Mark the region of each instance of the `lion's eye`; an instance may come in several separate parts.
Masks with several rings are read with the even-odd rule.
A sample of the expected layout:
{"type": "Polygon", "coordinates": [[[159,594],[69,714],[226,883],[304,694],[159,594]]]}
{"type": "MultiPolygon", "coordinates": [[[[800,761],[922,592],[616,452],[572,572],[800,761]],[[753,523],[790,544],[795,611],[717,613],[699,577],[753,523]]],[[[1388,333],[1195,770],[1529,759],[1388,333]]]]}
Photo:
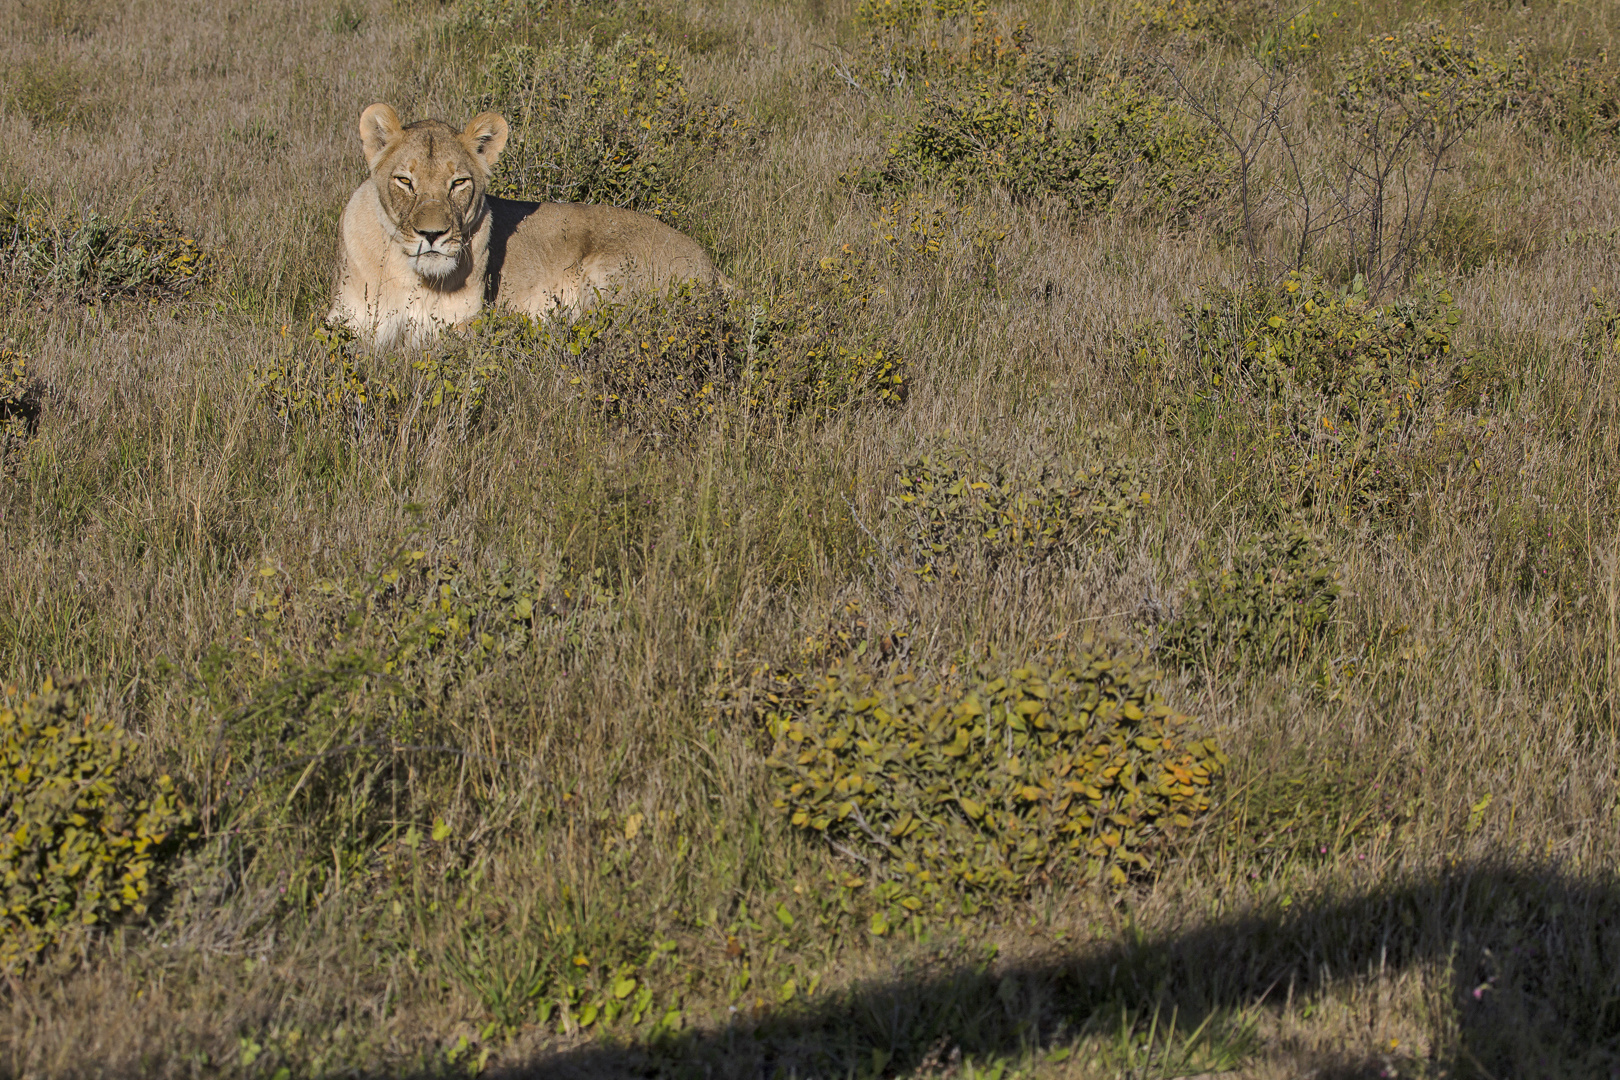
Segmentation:
{"type": "Polygon", "coordinates": [[[452,190],[459,190],[469,185],[471,181],[469,177],[457,177],[452,184],[452,190]]]}
{"type": "Polygon", "coordinates": [[[401,187],[408,191],[412,189],[412,181],[410,177],[402,175],[397,175],[393,178],[401,187]]]}

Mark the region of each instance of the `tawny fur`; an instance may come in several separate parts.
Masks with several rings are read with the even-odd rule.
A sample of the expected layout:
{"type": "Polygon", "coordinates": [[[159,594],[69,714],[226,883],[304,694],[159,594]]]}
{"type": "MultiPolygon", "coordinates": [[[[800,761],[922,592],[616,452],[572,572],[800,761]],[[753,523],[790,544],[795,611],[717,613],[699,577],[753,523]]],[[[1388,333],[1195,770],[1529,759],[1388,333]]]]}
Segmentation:
{"type": "Polygon", "coordinates": [[[698,243],[650,216],[616,207],[573,203],[530,203],[488,196],[487,183],[509,135],[506,120],[496,113],[481,113],[461,131],[431,119],[403,126],[390,106],[376,103],[363,111],[359,127],[371,174],[350,198],[341,219],[337,282],[328,322],[351,326],[361,338],[380,347],[425,343],[443,328],[467,322],[488,303],[541,317],[556,311],[577,312],[618,291],[660,289],[688,280],[724,284],[724,279],[698,243]]]}

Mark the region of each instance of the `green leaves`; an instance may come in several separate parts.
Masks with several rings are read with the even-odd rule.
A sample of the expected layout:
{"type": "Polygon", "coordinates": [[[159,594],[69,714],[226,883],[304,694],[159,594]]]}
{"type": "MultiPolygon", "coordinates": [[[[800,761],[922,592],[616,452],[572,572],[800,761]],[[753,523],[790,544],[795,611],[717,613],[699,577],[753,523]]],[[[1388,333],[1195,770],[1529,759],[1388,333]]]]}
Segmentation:
{"type": "Polygon", "coordinates": [[[1316,534],[1295,520],[1279,530],[1262,533],[1236,553],[1229,568],[1207,554],[1190,586],[1182,612],[1162,630],[1158,651],[1173,662],[1188,666],[1223,659],[1273,666],[1297,658],[1328,632],[1340,592],[1338,570],[1316,534]]]}
{"type": "Polygon", "coordinates": [[[131,797],[138,779],[130,774],[125,732],[86,713],[76,687],[56,688],[48,679],[37,696],[0,703],[0,970],[14,971],[78,929],[144,913],[157,870],[175,851],[193,820],[167,775],[143,785],[145,798],[131,797]]]}
{"type": "Polygon", "coordinates": [[[965,91],[937,90],[925,99],[920,117],[897,137],[881,163],[851,173],[844,179],[865,192],[903,191],[936,182],[961,193],[978,184],[1001,188],[1016,200],[1062,198],[1076,212],[1090,215],[1105,212],[1128,181],[1142,192],[1141,208],[1153,215],[1178,221],[1224,192],[1234,164],[1214,131],[1185,116],[1178,107],[1129,79],[1110,85],[1088,102],[1072,125],[1058,125],[1061,101],[1055,85],[1038,83],[1011,88],[986,78],[965,91]]]}
{"type": "Polygon", "coordinates": [[[0,195],[0,274],[44,290],[66,290],[85,303],[111,297],[180,299],[191,296],[207,276],[213,262],[202,248],[170,221],[154,214],[117,220],[91,212],[61,216],[50,214],[45,200],[25,194],[0,195]]]}
{"type": "Polygon", "coordinates": [[[39,417],[42,392],[36,381],[31,378],[26,357],[8,348],[0,346],[0,477],[9,471],[17,454],[33,434],[39,417]]]}
{"type": "Polygon", "coordinates": [[[944,902],[948,892],[1012,895],[1048,878],[1123,880],[1153,866],[1152,856],[1174,832],[1190,827],[1211,805],[1210,791],[1227,760],[1212,740],[1190,735],[1192,720],[1165,707],[1153,689],[1151,673],[1086,641],[1079,649],[1010,664],[993,657],[956,675],[928,681],[897,665],[874,666],[853,655],[833,665],[827,676],[808,684],[792,719],[772,725],[777,742],[769,763],[778,780],[777,806],[798,827],[814,829],[855,850],[902,888],[897,902],[911,910],[944,902]]]}
{"type": "Polygon", "coordinates": [[[513,140],[497,166],[492,192],[527,199],[594,202],[632,207],[680,226],[687,215],[693,175],[717,156],[738,152],[752,145],[757,134],[750,119],[733,104],[693,99],[673,57],[652,43],[624,36],[604,48],[587,42],[540,51],[526,44],[509,45],[493,57],[483,71],[477,107],[501,110],[513,123],[513,140]]]}
{"type": "Polygon", "coordinates": [[[249,384],[284,425],[333,423],[346,432],[357,432],[381,420],[419,432],[453,423],[463,433],[480,419],[488,386],[511,373],[511,357],[489,349],[470,348],[453,338],[439,344],[430,354],[405,361],[395,361],[363,351],[350,330],[320,328],[305,341],[294,342],[281,360],[249,369],[249,384]]]}
{"type": "Polygon", "coordinates": [[[576,374],[573,383],[604,418],[637,430],[670,435],[688,435],[729,414],[751,424],[769,425],[803,416],[819,419],[860,404],[899,405],[909,387],[904,361],[881,337],[855,327],[854,318],[872,298],[848,280],[834,277],[836,271],[806,274],[796,288],[785,289],[754,302],[686,284],[662,296],[642,296],[597,307],[568,326],[546,325],[541,342],[557,347],[557,366],[576,374]]]}
{"type": "Polygon", "coordinates": [[[1119,460],[1098,466],[1064,469],[1045,461],[1019,471],[959,447],[903,463],[897,474],[899,493],[889,499],[890,510],[904,520],[920,576],[926,580],[959,575],[965,562],[976,557],[992,562],[1013,559],[1038,564],[1104,548],[1116,541],[1151,502],[1145,471],[1134,462],[1119,460]]]}
{"type": "MultiPolygon", "coordinates": [[[[467,695],[486,692],[513,658],[546,649],[569,656],[614,616],[613,599],[598,573],[580,574],[554,563],[465,566],[448,543],[427,554],[420,535],[405,537],[380,564],[301,587],[272,565],[253,573],[232,649],[219,648],[215,684],[229,758],[242,770],[234,789],[264,828],[288,827],[315,852],[365,850],[403,824],[405,846],[453,843],[453,830],[425,794],[462,759],[457,735],[444,720],[467,695]]],[[[325,873],[319,862],[309,872],[325,873]]]]}
{"type": "Polygon", "coordinates": [[[1364,117],[1394,105],[1432,125],[1473,125],[1490,115],[1516,111],[1537,97],[1537,80],[1526,49],[1515,41],[1499,52],[1483,45],[1476,29],[1451,30],[1437,22],[1411,24],[1390,33],[1376,35],[1359,49],[1346,55],[1337,65],[1332,96],[1341,110],[1353,117],[1364,117]]]}
{"type": "Polygon", "coordinates": [[[1261,456],[1275,449],[1281,460],[1267,466],[1290,476],[1302,489],[1302,502],[1328,505],[1345,515],[1375,516],[1401,504],[1455,447],[1436,433],[1453,404],[1476,406],[1482,389],[1471,356],[1452,346],[1460,317],[1449,292],[1426,284],[1412,296],[1384,305],[1372,305],[1359,277],[1344,289],[1332,289],[1314,274],[1292,272],[1277,285],[1211,290],[1182,309],[1183,342],[1188,358],[1199,366],[1205,396],[1234,411],[1257,430],[1249,437],[1261,456]]]}

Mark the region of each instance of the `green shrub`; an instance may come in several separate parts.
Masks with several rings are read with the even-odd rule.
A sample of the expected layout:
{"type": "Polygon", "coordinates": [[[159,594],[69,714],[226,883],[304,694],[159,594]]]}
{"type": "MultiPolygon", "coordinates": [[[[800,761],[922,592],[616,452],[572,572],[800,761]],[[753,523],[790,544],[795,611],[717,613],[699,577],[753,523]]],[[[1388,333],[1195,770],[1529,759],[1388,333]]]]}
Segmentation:
{"type": "Polygon", "coordinates": [[[41,201],[19,191],[0,199],[0,274],[27,289],[66,291],[86,302],[118,297],[181,298],[191,295],[206,277],[211,261],[194,240],[157,215],[149,214],[139,219],[116,221],[93,212],[50,220],[41,201]]]}
{"type": "Polygon", "coordinates": [[[1224,663],[1272,667],[1299,659],[1329,632],[1340,592],[1338,570],[1319,537],[1297,521],[1257,536],[1235,553],[1229,567],[1207,552],[1189,586],[1182,610],[1160,633],[1157,652],[1176,664],[1209,666],[1224,663]]]}
{"type": "Polygon", "coordinates": [[[1299,60],[1320,48],[1322,27],[1338,18],[1338,12],[1329,9],[1319,0],[1303,7],[1290,5],[1284,18],[1279,18],[1275,7],[1260,0],[1134,0],[1131,11],[1136,28],[1152,41],[1211,46],[1249,45],[1257,59],[1268,65],[1299,60]]]}
{"type": "Polygon", "coordinates": [[[860,0],[856,7],[855,19],[857,26],[869,31],[914,31],[933,21],[960,17],[966,15],[983,15],[989,10],[986,0],[860,0]]]}
{"type": "Polygon", "coordinates": [[[273,564],[260,568],[237,614],[242,625],[231,646],[214,649],[207,666],[222,726],[223,750],[235,765],[235,802],[229,812],[295,850],[315,853],[296,885],[315,889],[338,857],[364,854],[390,829],[429,822],[465,771],[497,764],[466,745],[460,722],[474,697],[487,707],[515,658],[538,651],[567,656],[586,646],[611,613],[612,599],[596,574],[579,574],[563,566],[504,565],[471,570],[450,552],[432,556],[406,542],[374,567],[319,581],[298,592],[273,564]]]}
{"type": "Polygon", "coordinates": [[[1097,214],[1112,206],[1122,189],[1132,191],[1131,210],[1180,221],[1227,190],[1233,164],[1217,133],[1194,122],[1173,104],[1128,78],[1106,87],[1089,102],[1073,126],[1059,126],[1055,89],[1045,86],[1015,91],[982,82],[966,92],[945,91],[925,98],[920,118],[897,137],[882,163],[847,175],[846,181],[869,193],[906,191],[924,184],[937,184],[959,194],[986,185],[1002,189],[1015,200],[1062,198],[1078,213],[1097,214]]]}
{"type": "Polygon", "coordinates": [[[1360,49],[1348,54],[1337,66],[1332,94],[1341,110],[1357,117],[1393,108],[1432,125],[1469,126],[1489,116],[1516,111],[1529,99],[1535,78],[1524,49],[1514,42],[1500,52],[1481,44],[1478,29],[1451,30],[1436,22],[1411,24],[1393,32],[1374,36],[1360,49]]]}
{"type": "Polygon", "coordinates": [[[953,276],[964,276],[991,286],[995,282],[1000,245],[1009,232],[993,213],[953,200],[924,196],[908,196],[879,206],[877,219],[871,223],[874,234],[873,248],[892,269],[904,274],[937,273],[948,283],[953,276]]]}
{"type": "Polygon", "coordinates": [[[1421,131],[1441,125],[1464,128],[1492,116],[1512,117],[1527,128],[1561,137],[1578,151],[1610,146],[1620,126],[1620,67],[1605,53],[1590,59],[1563,58],[1538,62],[1524,43],[1511,41],[1498,49],[1483,44],[1479,28],[1452,29],[1432,22],[1409,25],[1376,37],[1338,62],[1331,94],[1341,110],[1358,117],[1394,110],[1419,122],[1421,131]]]}
{"type": "Polygon", "coordinates": [[[463,437],[480,422],[488,387],[511,374],[510,359],[500,354],[458,349],[454,338],[442,341],[432,350],[403,359],[376,354],[364,349],[349,329],[317,327],[306,340],[292,341],[285,355],[273,363],[249,368],[248,383],[285,426],[337,424],[358,434],[403,427],[418,433],[449,426],[463,437]]]}
{"type": "Polygon", "coordinates": [[[36,429],[41,409],[42,388],[30,375],[25,357],[9,348],[0,347],[0,476],[9,472],[21,450],[36,429]]]}
{"type": "Polygon", "coordinates": [[[0,901],[0,970],[13,972],[83,930],[146,914],[155,884],[194,822],[167,774],[147,783],[132,773],[127,735],[119,728],[88,713],[81,690],[71,684],[57,689],[48,678],[39,693],[20,700],[12,687],[0,702],[0,901]]]}
{"type": "Polygon", "coordinates": [[[426,353],[400,358],[369,354],[347,331],[321,329],[272,366],[250,368],[249,383],[284,424],[338,424],[348,431],[448,428],[463,438],[480,423],[488,389],[518,372],[562,377],[569,390],[607,422],[645,433],[683,438],[721,419],[766,426],[805,417],[820,419],[861,404],[898,405],[909,389],[904,362],[878,334],[861,328],[858,320],[874,296],[833,261],[782,288],[756,298],[687,283],[661,294],[635,294],[599,305],[573,319],[538,320],[510,312],[486,310],[459,332],[447,333],[426,353]]]}
{"type": "Polygon", "coordinates": [[[834,72],[843,80],[864,89],[896,89],[912,86],[962,85],[983,82],[1011,89],[1066,86],[1090,78],[1096,68],[1067,49],[1035,46],[1028,23],[992,9],[982,0],[927,3],[875,1],[858,5],[855,22],[867,33],[855,56],[835,61],[834,72]]]}
{"type": "Polygon", "coordinates": [[[1377,432],[1404,431],[1427,408],[1445,402],[1468,355],[1454,350],[1452,340],[1462,319],[1449,292],[1426,286],[1414,295],[1385,305],[1373,305],[1357,287],[1336,291],[1311,274],[1293,272],[1277,286],[1216,291],[1182,309],[1185,334],[1210,388],[1226,394],[1247,393],[1279,400],[1298,390],[1324,401],[1329,419],[1351,425],[1370,424],[1377,432]]]}
{"type": "Polygon", "coordinates": [[[1214,741],[1195,734],[1193,721],[1162,704],[1149,675],[1133,657],[1112,655],[1089,637],[1076,649],[1015,663],[993,656],[938,678],[900,665],[845,659],[762,711],[775,748],[769,760],[779,795],[774,803],[797,827],[819,834],[868,863],[876,876],[899,886],[898,907],[911,912],[949,911],[959,896],[1017,895],[1041,883],[1105,879],[1116,884],[1155,867],[1155,859],[1209,809],[1211,788],[1227,760],[1214,741]]]}
{"type": "Polygon", "coordinates": [[[1133,0],[1132,17],[1138,28],[1154,39],[1180,38],[1218,43],[1236,42],[1241,36],[1241,29],[1254,20],[1253,5],[1236,0],[1133,0]]]}
{"type": "Polygon", "coordinates": [[[1620,132],[1620,66],[1605,52],[1598,57],[1586,60],[1566,58],[1549,68],[1538,72],[1526,113],[1534,126],[1567,139],[1576,151],[1611,148],[1620,132]]]}
{"type": "Polygon", "coordinates": [[[768,426],[801,418],[822,419],[840,410],[865,404],[893,406],[903,401],[908,385],[903,362],[877,334],[859,328],[857,321],[873,296],[832,260],[773,293],[752,297],[685,285],[662,295],[640,295],[598,306],[572,322],[539,323],[492,314],[472,323],[470,348],[480,356],[488,349],[522,358],[519,362],[562,372],[583,399],[607,421],[638,431],[674,436],[690,435],[723,417],[743,424],[768,426]]]}
{"type": "Polygon", "coordinates": [[[718,159],[751,146],[756,136],[752,121],[733,105],[694,99],[674,58],[648,41],[624,36],[605,49],[585,41],[571,48],[560,45],[543,51],[527,44],[510,45],[490,58],[481,76],[477,107],[501,111],[512,125],[513,136],[497,167],[491,192],[528,199],[593,202],[631,207],[686,227],[696,178],[718,159]]]}
{"type": "Polygon", "coordinates": [[[1151,501],[1144,469],[1132,461],[1116,461],[1105,465],[1064,469],[1045,461],[1019,470],[957,448],[905,462],[898,471],[899,494],[889,497],[890,510],[901,517],[916,560],[916,572],[926,580],[958,576],[973,558],[994,563],[1011,558],[1034,564],[1105,546],[1120,537],[1151,501]]]}
{"type": "Polygon", "coordinates": [[[1276,286],[1213,291],[1182,309],[1183,343],[1206,393],[1233,407],[1260,430],[1250,439],[1258,455],[1280,454],[1282,471],[1300,486],[1306,503],[1327,505],[1342,513],[1377,515],[1399,506],[1435,472],[1448,453],[1444,433],[1451,411],[1477,405],[1494,390],[1490,360],[1454,348],[1453,339],[1461,320],[1450,293],[1425,283],[1414,295],[1383,305],[1371,304],[1357,282],[1342,291],[1329,288],[1316,276],[1295,272],[1276,286]]]}
{"type": "Polygon", "coordinates": [[[615,0],[458,0],[455,6],[455,18],[461,28],[482,30],[487,33],[508,33],[526,26],[572,12],[607,9],[614,6],[615,0]]]}
{"type": "Polygon", "coordinates": [[[1293,10],[1285,20],[1271,19],[1256,28],[1250,28],[1249,35],[1257,37],[1252,47],[1253,54],[1261,64],[1274,70],[1300,64],[1319,52],[1323,41],[1323,34],[1341,15],[1321,0],[1314,0],[1313,5],[1293,10]]]}

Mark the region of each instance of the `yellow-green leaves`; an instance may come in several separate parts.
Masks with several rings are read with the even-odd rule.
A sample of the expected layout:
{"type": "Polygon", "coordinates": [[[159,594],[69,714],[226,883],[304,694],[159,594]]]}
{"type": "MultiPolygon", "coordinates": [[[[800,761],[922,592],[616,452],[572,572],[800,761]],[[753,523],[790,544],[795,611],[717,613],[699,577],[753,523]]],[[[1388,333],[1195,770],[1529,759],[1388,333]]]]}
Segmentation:
{"type": "Polygon", "coordinates": [[[465,565],[451,543],[423,544],[424,536],[413,535],[385,547],[387,562],[302,586],[273,566],[252,574],[232,652],[219,651],[223,687],[241,705],[224,729],[230,758],[259,771],[259,795],[283,808],[284,821],[310,831],[328,851],[337,843],[366,847],[402,824],[395,806],[412,806],[406,842],[456,843],[452,822],[432,816],[437,808],[420,794],[445,758],[418,759],[409,771],[392,767],[404,747],[438,746],[449,741],[441,724],[446,704],[491,678],[512,660],[542,649],[579,649],[613,616],[613,598],[598,573],[582,574],[544,563],[465,565]]]}
{"type": "Polygon", "coordinates": [[[114,298],[182,298],[190,296],[206,276],[212,261],[196,241],[167,219],[151,213],[139,218],[114,219],[92,212],[65,215],[54,211],[45,199],[25,194],[0,198],[0,256],[17,279],[31,287],[47,291],[65,291],[85,302],[114,298]]]}
{"type": "Polygon", "coordinates": [[[26,358],[9,348],[0,347],[0,476],[10,471],[15,456],[33,434],[39,416],[42,393],[38,383],[31,377],[26,358]]]}
{"type": "Polygon", "coordinates": [[[1075,557],[1087,551],[1103,550],[1119,539],[1151,502],[1146,470],[1130,460],[1117,460],[1103,465],[1066,468],[1045,460],[1021,469],[958,446],[903,463],[897,473],[898,493],[890,498],[890,512],[899,516],[910,538],[918,575],[928,580],[960,574],[964,564],[975,559],[993,563],[1011,559],[1035,564],[1075,557]]]}
{"type": "Polygon", "coordinates": [[[899,405],[908,387],[904,361],[879,337],[854,327],[854,317],[872,298],[851,280],[811,272],[795,287],[754,301],[687,284],[662,296],[642,296],[596,307],[567,327],[548,325],[541,334],[541,345],[567,334],[568,351],[556,353],[556,365],[574,374],[579,393],[603,418],[635,430],[682,436],[705,428],[727,414],[745,423],[769,425],[803,416],[822,418],[857,404],[899,405]]]}
{"type": "Polygon", "coordinates": [[[929,679],[895,665],[875,666],[852,654],[806,687],[793,721],[773,726],[778,742],[769,763],[779,779],[777,805],[796,826],[821,830],[904,884],[896,902],[911,910],[943,902],[945,889],[971,894],[1016,894],[1034,882],[1054,878],[1119,880],[1152,867],[1152,856],[1175,831],[1190,827],[1211,805],[1210,793],[1227,760],[1212,740],[1192,734],[1192,720],[1166,707],[1153,689],[1153,674],[1088,642],[1079,648],[1007,664],[993,657],[944,679],[929,679]]]}
{"type": "Polygon", "coordinates": [[[1488,388],[1488,365],[1452,346],[1460,318],[1450,294],[1426,282],[1407,299],[1373,305],[1359,276],[1343,289],[1331,287],[1315,274],[1294,272],[1276,287],[1260,285],[1239,289],[1212,289],[1182,308],[1181,328],[1186,358],[1200,369],[1200,396],[1216,401],[1255,429],[1248,439],[1267,469],[1288,476],[1308,503],[1329,506],[1346,515],[1373,516],[1402,503],[1455,448],[1433,432],[1453,408],[1478,409],[1488,388]]]}
{"type": "Polygon", "coordinates": [[[934,183],[963,194],[980,184],[1000,188],[1016,200],[1060,198],[1081,214],[1106,212],[1128,182],[1137,193],[1138,208],[1152,216],[1178,221],[1226,191],[1234,163],[1216,132],[1131,78],[1112,83],[1085,104],[1076,116],[1062,108],[1056,85],[1042,81],[1011,85],[983,78],[966,87],[947,86],[929,91],[917,121],[899,134],[881,161],[848,174],[844,181],[868,193],[899,192],[934,183]]]}
{"type": "Polygon", "coordinates": [[[366,353],[347,329],[321,329],[314,331],[306,341],[294,340],[281,360],[249,369],[249,385],[284,424],[336,423],[345,431],[358,432],[381,421],[422,431],[436,425],[453,424],[462,431],[479,420],[488,386],[512,373],[512,356],[497,350],[473,346],[453,337],[441,343],[432,354],[406,362],[366,353]]]}
{"type": "Polygon", "coordinates": [[[84,712],[80,692],[72,686],[56,689],[48,679],[38,695],[19,700],[13,688],[0,697],[0,971],[22,967],[75,929],[145,913],[156,867],[171,855],[193,820],[167,775],[144,784],[144,797],[135,798],[136,778],[129,773],[125,732],[84,712]]]}
{"type": "Polygon", "coordinates": [[[752,146],[758,132],[738,105],[692,96],[676,61],[650,41],[624,36],[603,47],[588,41],[544,50],[513,43],[494,55],[481,73],[478,107],[498,110],[513,121],[512,138],[497,167],[492,192],[527,199],[594,202],[632,207],[684,228],[693,176],[716,157],[740,153],[752,146]]]}
{"type": "Polygon", "coordinates": [[[1188,589],[1182,611],[1162,631],[1159,647],[1161,655],[1184,666],[1220,663],[1254,663],[1270,666],[1298,658],[1329,630],[1340,590],[1338,568],[1324,548],[1322,539],[1297,520],[1280,529],[1259,534],[1235,553],[1229,568],[1207,553],[1188,589]]]}

